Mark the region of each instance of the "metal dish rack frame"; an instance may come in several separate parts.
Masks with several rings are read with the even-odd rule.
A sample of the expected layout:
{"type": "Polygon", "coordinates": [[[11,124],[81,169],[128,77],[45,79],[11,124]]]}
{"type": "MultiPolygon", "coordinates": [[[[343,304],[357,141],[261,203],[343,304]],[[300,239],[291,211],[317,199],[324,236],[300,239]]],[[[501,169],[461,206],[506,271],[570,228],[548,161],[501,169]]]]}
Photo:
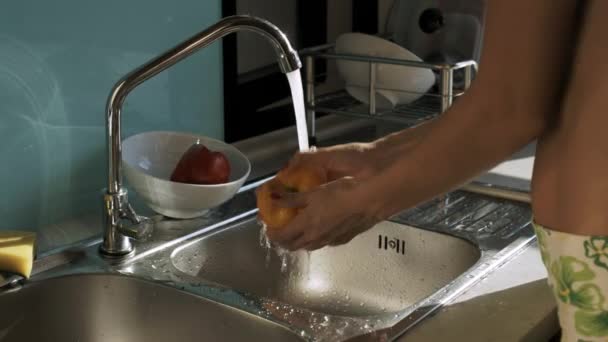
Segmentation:
{"type": "Polygon", "coordinates": [[[336,114],[360,118],[396,123],[411,127],[433,118],[448,109],[452,104],[455,98],[463,94],[470,86],[477,68],[477,64],[473,59],[456,63],[432,63],[398,59],[337,53],[333,51],[334,43],[303,49],[299,54],[304,61],[305,77],[305,101],[308,126],[311,143],[316,143],[316,136],[315,121],[317,112],[321,113],[336,114]],[[379,64],[397,65],[418,68],[429,69],[439,74],[437,90],[427,92],[411,103],[396,106],[388,110],[382,110],[376,107],[376,93],[378,89],[376,81],[376,66],[379,64]],[[344,90],[317,96],[315,89],[315,63],[317,59],[332,60],[344,60],[369,63],[369,106],[363,104],[353,98],[344,90]],[[463,84],[460,88],[454,86],[454,73],[463,69],[463,84]]]}

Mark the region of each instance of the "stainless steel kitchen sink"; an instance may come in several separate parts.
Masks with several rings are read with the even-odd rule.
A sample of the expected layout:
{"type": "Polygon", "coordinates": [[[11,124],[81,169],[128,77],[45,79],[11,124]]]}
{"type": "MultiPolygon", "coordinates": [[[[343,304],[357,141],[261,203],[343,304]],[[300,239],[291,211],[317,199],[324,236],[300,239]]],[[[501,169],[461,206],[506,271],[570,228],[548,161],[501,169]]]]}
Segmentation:
{"type": "Polygon", "coordinates": [[[197,239],[178,248],[172,254],[173,265],[180,271],[191,277],[212,282],[247,293],[318,312],[342,316],[369,316],[402,311],[432,294],[462,274],[479,260],[480,253],[477,247],[463,239],[388,221],[379,224],[345,245],[337,247],[327,247],[311,253],[299,252],[286,256],[287,267],[282,267],[281,257],[273,250],[269,250],[260,246],[260,225],[253,217],[210,235],[197,239]]]}
{"type": "MultiPolygon", "coordinates": [[[[154,258],[162,261],[155,271],[170,272],[176,282],[204,288],[210,287],[234,293],[246,300],[245,309],[286,324],[290,328],[315,341],[341,341],[356,337],[360,341],[387,340],[405,334],[414,326],[461,294],[519,252],[533,241],[533,233],[530,227],[530,211],[527,205],[461,191],[456,191],[403,212],[380,224],[343,246],[325,248],[311,253],[299,252],[288,257],[287,268],[283,270],[281,257],[260,245],[260,226],[253,211],[207,232],[183,237],[178,244],[165,248],[154,258]]],[[[218,295],[208,292],[210,298],[231,305],[224,293],[218,295]]],[[[143,260],[137,264],[142,273],[152,272],[146,266],[150,261],[143,260]]]]}
{"type": "Polygon", "coordinates": [[[457,191],[401,213],[366,232],[344,246],[326,248],[312,253],[300,252],[290,256],[286,271],[275,251],[260,247],[260,227],[255,218],[253,186],[210,214],[194,220],[174,220],[158,218],[150,238],[137,242],[134,255],[118,260],[100,259],[98,251],[100,240],[95,239],[43,255],[35,264],[33,277],[30,281],[13,282],[0,289],[0,341],[221,341],[263,340],[268,341],[342,341],[354,338],[358,341],[390,340],[403,334],[461,294],[519,252],[533,241],[529,206],[461,191],[457,191]]]}
{"type": "Polygon", "coordinates": [[[252,314],[162,285],[125,276],[107,275],[74,275],[33,282],[18,290],[0,295],[0,341],[57,341],[74,342],[81,341],[92,342],[97,341],[127,342],[147,341],[245,341],[253,339],[263,341],[301,341],[299,337],[288,329],[252,314]]]}

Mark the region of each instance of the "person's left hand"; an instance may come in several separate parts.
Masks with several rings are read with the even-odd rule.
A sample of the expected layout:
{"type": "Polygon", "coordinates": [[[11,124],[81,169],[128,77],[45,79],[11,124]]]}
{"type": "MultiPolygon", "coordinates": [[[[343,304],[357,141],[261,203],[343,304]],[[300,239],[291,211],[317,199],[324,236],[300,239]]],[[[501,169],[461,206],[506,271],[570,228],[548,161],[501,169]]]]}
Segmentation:
{"type": "Polygon", "coordinates": [[[274,242],[281,246],[290,250],[304,249],[309,250],[315,250],[328,245],[338,245],[347,243],[357,235],[369,229],[381,220],[374,211],[374,205],[368,201],[370,199],[369,192],[362,182],[352,177],[344,177],[332,181],[309,192],[294,193],[290,192],[283,192],[272,194],[276,205],[282,207],[301,208],[295,218],[286,226],[280,229],[268,231],[268,237],[274,242]]]}

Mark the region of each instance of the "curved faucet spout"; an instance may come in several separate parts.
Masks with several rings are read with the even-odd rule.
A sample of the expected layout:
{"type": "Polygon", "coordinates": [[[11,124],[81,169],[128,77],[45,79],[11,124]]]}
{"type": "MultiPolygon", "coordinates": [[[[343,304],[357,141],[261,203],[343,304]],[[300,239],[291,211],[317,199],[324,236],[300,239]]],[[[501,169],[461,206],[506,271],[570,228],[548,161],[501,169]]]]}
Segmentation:
{"type": "Polygon", "coordinates": [[[130,242],[125,235],[119,233],[118,221],[131,218],[125,214],[130,212],[126,195],[126,190],[122,188],[121,151],[121,111],[124,101],[130,92],[143,82],[165,70],[199,50],[230,33],[243,30],[259,33],[270,41],[276,52],[280,69],[284,74],[301,68],[301,63],[297,53],[292,47],[285,34],[270,22],[253,16],[238,15],[224,18],[215,24],[188,39],[129,73],[115,84],[107,101],[106,114],[106,121],[108,153],[108,184],[104,198],[104,218],[105,224],[104,241],[101,247],[103,253],[109,255],[124,255],[129,253],[132,249],[130,242]]]}
{"type": "Polygon", "coordinates": [[[129,93],[143,82],[217,40],[230,33],[242,30],[257,32],[268,39],[272,44],[277,54],[280,68],[285,73],[299,69],[301,65],[298,55],[283,32],[270,22],[256,17],[240,15],[227,17],[169,50],[138,68],[122,78],[113,88],[107,102],[107,117],[109,164],[108,194],[118,193],[121,186],[121,175],[120,160],[121,156],[120,141],[120,115],[122,104],[129,93]]]}

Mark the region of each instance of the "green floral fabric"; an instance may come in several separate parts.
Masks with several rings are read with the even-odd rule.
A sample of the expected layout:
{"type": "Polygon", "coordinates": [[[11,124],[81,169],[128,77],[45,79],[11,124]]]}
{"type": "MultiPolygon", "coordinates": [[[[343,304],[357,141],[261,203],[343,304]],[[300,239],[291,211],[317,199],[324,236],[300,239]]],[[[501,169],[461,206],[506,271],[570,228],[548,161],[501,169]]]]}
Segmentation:
{"type": "Polygon", "coordinates": [[[585,254],[587,257],[593,259],[595,264],[596,265],[608,271],[608,237],[591,237],[589,240],[584,242],[585,254]]]}
{"type": "MultiPolygon", "coordinates": [[[[608,237],[584,237],[558,232],[552,232],[540,226],[535,225],[541,257],[549,272],[550,278],[549,282],[558,301],[573,308],[574,317],[560,317],[562,329],[566,329],[563,323],[573,320],[573,324],[578,335],[577,342],[596,341],[592,338],[602,337],[601,341],[608,341],[608,308],[606,298],[608,291],[608,237]]],[[[560,310],[560,316],[565,314],[566,310],[560,310]]]]}
{"type": "Polygon", "coordinates": [[[584,309],[593,310],[601,309],[601,306],[604,302],[604,298],[598,286],[592,283],[586,283],[595,277],[594,273],[585,262],[578,260],[573,257],[559,257],[559,259],[552,262],[550,271],[554,281],[554,290],[556,295],[562,302],[571,304],[584,309]]]}
{"type": "Polygon", "coordinates": [[[575,318],[577,331],[582,334],[588,336],[603,337],[608,336],[608,311],[604,311],[595,313],[581,310],[575,313],[575,318]]]}

